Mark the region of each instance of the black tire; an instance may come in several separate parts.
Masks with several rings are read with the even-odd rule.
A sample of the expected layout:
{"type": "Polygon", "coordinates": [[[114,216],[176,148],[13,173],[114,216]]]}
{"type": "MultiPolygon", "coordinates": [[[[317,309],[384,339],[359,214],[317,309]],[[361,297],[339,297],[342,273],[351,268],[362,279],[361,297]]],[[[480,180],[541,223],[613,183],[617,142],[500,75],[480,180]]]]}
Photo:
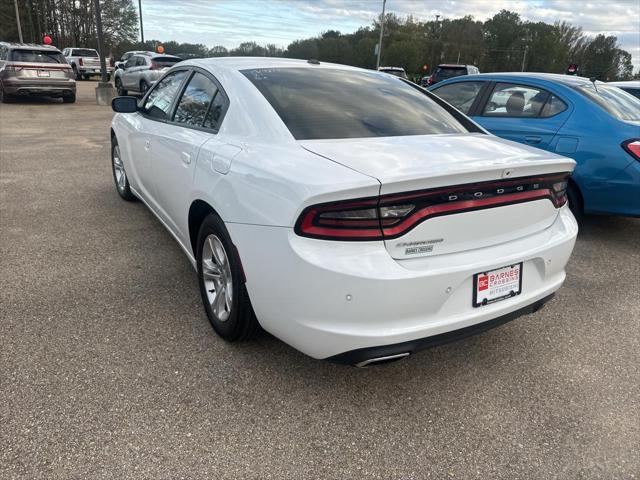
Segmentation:
{"type": "Polygon", "coordinates": [[[121,80],[119,77],[115,77],[115,87],[117,91],[118,96],[125,96],[128,94],[127,90],[123,88],[121,80]]]}
{"type": "Polygon", "coordinates": [[[575,218],[579,221],[584,217],[584,205],[581,193],[580,193],[579,189],[575,183],[570,180],[567,187],[567,195],[570,208],[575,218]]]}
{"type": "Polygon", "coordinates": [[[87,74],[83,75],[83,79],[85,80],[89,80],[90,79],[90,75],[85,75],[87,74]]]}
{"type": "Polygon", "coordinates": [[[4,92],[4,89],[2,85],[0,85],[0,103],[6,104],[14,102],[13,101],[13,97],[8,94],[4,92]]]}
{"type": "Polygon", "coordinates": [[[76,94],[74,93],[71,94],[62,96],[62,99],[64,103],[75,103],[76,101],[76,94]]]}
{"type": "MultiPolygon", "coordinates": [[[[197,251],[196,256],[198,268],[198,278],[202,301],[208,318],[213,328],[220,337],[229,342],[246,340],[255,337],[260,330],[260,326],[254,313],[244,281],[243,274],[237,250],[233,244],[223,221],[213,213],[206,217],[200,227],[197,242],[197,251]],[[218,238],[224,248],[224,252],[228,261],[232,287],[231,305],[226,320],[221,320],[213,310],[209,300],[208,293],[203,271],[203,254],[205,250],[205,244],[212,235],[218,238]]],[[[214,258],[210,258],[213,262],[217,264],[214,258]]]]}
{"type": "Polygon", "coordinates": [[[143,79],[140,83],[140,90],[141,96],[145,96],[149,88],[149,84],[144,80],[143,79]]]}
{"type": "Polygon", "coordinates": [[[121,198],[127,201],[136,201],[136,196],[132,193],[120,154],[117,140],[113,137],[111,148],[111,161],[113,178],[117,191],[121,198]],[[116,152],[122,169],[121,172],[116,165],[118,163],[116,160],[116,152]],[[123,173],[124,177],[123,180],[119,173],[123,173]]]}
{"type": "Polygon", "coordinates": [[[77,67],[74,65],[72,65],[72,68],[75,78],[76,81],[80,81],[82,79],[82,75],[78,72],[77,67]]]}

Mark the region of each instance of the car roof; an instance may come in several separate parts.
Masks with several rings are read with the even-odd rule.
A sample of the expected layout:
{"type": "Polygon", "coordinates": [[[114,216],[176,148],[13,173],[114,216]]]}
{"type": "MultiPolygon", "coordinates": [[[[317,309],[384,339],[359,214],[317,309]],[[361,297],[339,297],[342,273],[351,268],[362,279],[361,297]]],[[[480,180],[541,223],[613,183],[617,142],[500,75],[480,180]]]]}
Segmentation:
{"type": "Polygon", "coordinates": [[[362,71],[362,69],[355,67],[337,64],[304,60],[276,57],[214,57],[216,58],[192,59],[186,60],[180,65],[192,65],[199,66],[203,68],[219,68],[236,71],[267,68],[306,68],[321,69],[325,68],[362,71]]]}
{"type": "Polygon", "coordinates": [[[402,67],[386,66],[382,66],[377,69],[381,71],[386,70],[404,71],[404,68],[402,67]]]}
{"type": "Polygon", "coordinates": [[[616,82],[607,82],[611,85],[622,87],[625,87],[640,88],[640,81],[618,81],[616,82]]]}
{"type": "Polygon", "coordinates": [[[471,66],[475,66],[474,65],[468,64],[438,64],[438,68],[463,68],[471,66]]]}
{"type": "Polygon", "coordinates": [[[59,51],[59,49],[52,45],[45,45],[29,43],[0,42],[0,45],[7,47],[11,49],[36,49],[48,51],[59,51]]]}
{"type": "MultiPolygon", "coordinates": [[[[560,74],[533,72],[496,72],[494,73],[486,73],[470,75],[449,79],[440,83],[454,83],[455,81],[486,80],[499,80],[516,81],[539,80],[548,81],[565,85],[570,87],[591,84],[590,78],[560,74]]],[[[597,81],[597,83],[605,83],[597,81]]]]}

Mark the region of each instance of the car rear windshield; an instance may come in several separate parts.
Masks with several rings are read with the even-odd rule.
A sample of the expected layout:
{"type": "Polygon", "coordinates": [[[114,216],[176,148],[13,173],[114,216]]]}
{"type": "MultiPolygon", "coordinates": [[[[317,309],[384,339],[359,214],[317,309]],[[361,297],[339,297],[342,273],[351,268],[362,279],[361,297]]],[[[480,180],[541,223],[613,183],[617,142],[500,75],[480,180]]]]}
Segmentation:
{"type": "Polygon", "coordinates": [[[597,104],[613,116],[621,120],[632,121],[640,120],[640,100],[628,93],[616,87],[588,84],[575,87],[577,91],[597,104]]]}
{"type": "Polygon", "coordinates": [[[9,60],[14,62],[37,63],[42,63],[65,64],[67,63],[61,52],[44,50],[30,49],[21,49],[17,50],[12,50],[10,56],[9,60]]]}
{"type": "Polygon", "coordinates": [[[334,69],[288,68],[242,70],[242,72],[266,98],[296,139],[333,139],[458,133],[468,132],[454,117],[423,93],[405,82],[392,76],[375,72],[334,69]]]}
{"type": "Polygon", "coordinates": [[[171,66],[181,61],[181,59],[180,58],[172,57],[154,57],[153,56],[152,61],[162,65],[165,66],[171,66]]]}
{"type": "Polygon", "coordinates": [[[435,76],[440,80],[452,78],[463,75],[467,73],[466,67],[438,67],[435,76]]]}
{"type": "Polygon", "coordinates": [[[72,56],[88,57],[98,57],[98,53],[96,50],[88,49],[74,49],[72,53],[72,56]]]}

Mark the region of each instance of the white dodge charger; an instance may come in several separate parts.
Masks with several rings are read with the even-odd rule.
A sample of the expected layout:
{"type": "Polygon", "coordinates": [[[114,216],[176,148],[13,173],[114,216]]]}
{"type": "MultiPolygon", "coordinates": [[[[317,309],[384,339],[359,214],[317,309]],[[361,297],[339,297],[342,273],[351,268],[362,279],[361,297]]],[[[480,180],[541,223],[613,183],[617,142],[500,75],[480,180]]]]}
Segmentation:
{"type": "Polygon", "coordinates": [[[261,327],[309,356],[360,365],[400,359],[421,349],[479,332],[540,308],[562,284],[578,228],[567,204],[566,181],[574,167],[573,160],[494,137],[442,100],[406,81],[383,73],[316,61],[240,57],[186,61],[171,68],[138,103],[134,97],[116,97],[111,132],[113,174],[118,193],[126,200],[141,199],[173,235],[197,271],[204,308],[215,331],[229,342],[248,338],[261,327]]]}

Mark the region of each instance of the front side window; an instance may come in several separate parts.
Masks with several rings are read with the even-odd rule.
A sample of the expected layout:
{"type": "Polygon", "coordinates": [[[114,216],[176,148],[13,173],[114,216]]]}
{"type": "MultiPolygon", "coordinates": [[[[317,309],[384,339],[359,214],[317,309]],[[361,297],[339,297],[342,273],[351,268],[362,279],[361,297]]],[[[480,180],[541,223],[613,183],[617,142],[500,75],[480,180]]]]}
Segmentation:
{"type": "Polygon", "coordinates": [[[216,86],[203,74],[196,72],[190,80],[179,101],[174,116],[174,121],[176,122],[194,126],[203,126],[206,117],[212,102],[218,91],[216,86]]]}
{"type": "Polygon", "coordinates": [[[37,63],[67,64],[66,60],[61,52],[57,51],[26,49],[17,49],[11,51],[10,60],[16,62],[37,63]]]}
{"type": "Polygon", "coordinates": [[[146,66],[146,60],[145,58],[141,56],[137,56],[136,59],[135,67],[136,66],[146,66]]]}
{"type": "Polygon", "coordinates": [[[168,119],[170,111],[171,105],[187,73],[186,71],[177,71],[169,74],[156,84],[147,97],[143,107],[143,112],[152,117],[163,120],[168,119]]]}
{"type": "Polygon", "coordinates": [[[542,89],[530,86],[516,84],[502,83],[497,83],[495,86],[490,98],[485,107],[483,114],[484,116],[507,117],[539,117],[544,106],[550,94],[546,91],[542,89]]]}
{"type": "Polygon", "coordinates": [[[467,115],[476,98],[483,86],[483,82],[476,82],[470,81],[468,82],[460,82],[442,86],[434,90],[434,93],[444,100],[452,105],[467,115]]]}
{"type": "Polygon", "coordinates": [[[595,85],[591,84],[576,87],[577,91],[598,105],[616,118],[629,121],[640,120],[640,99],[636,98],[632,95],[616,87],[608,86],[599,83],[595,85]]]}
{"type": "Polygon", "coordinates": [[[137,57],[135,56],[133,56],[126,61],[125,65],[125,69],[127,69],[131,68],[135,66],[137,61],[137,57]]]}
{"type": "Polygon", "coordinates": [[[468,132],[465,127],[427,95],[403,81],[386,74],[365,71],[322,68],[274,68],[245,70],[241,71],[267,100],[296,139],[334,139],[459,133],[468,132]]]}

